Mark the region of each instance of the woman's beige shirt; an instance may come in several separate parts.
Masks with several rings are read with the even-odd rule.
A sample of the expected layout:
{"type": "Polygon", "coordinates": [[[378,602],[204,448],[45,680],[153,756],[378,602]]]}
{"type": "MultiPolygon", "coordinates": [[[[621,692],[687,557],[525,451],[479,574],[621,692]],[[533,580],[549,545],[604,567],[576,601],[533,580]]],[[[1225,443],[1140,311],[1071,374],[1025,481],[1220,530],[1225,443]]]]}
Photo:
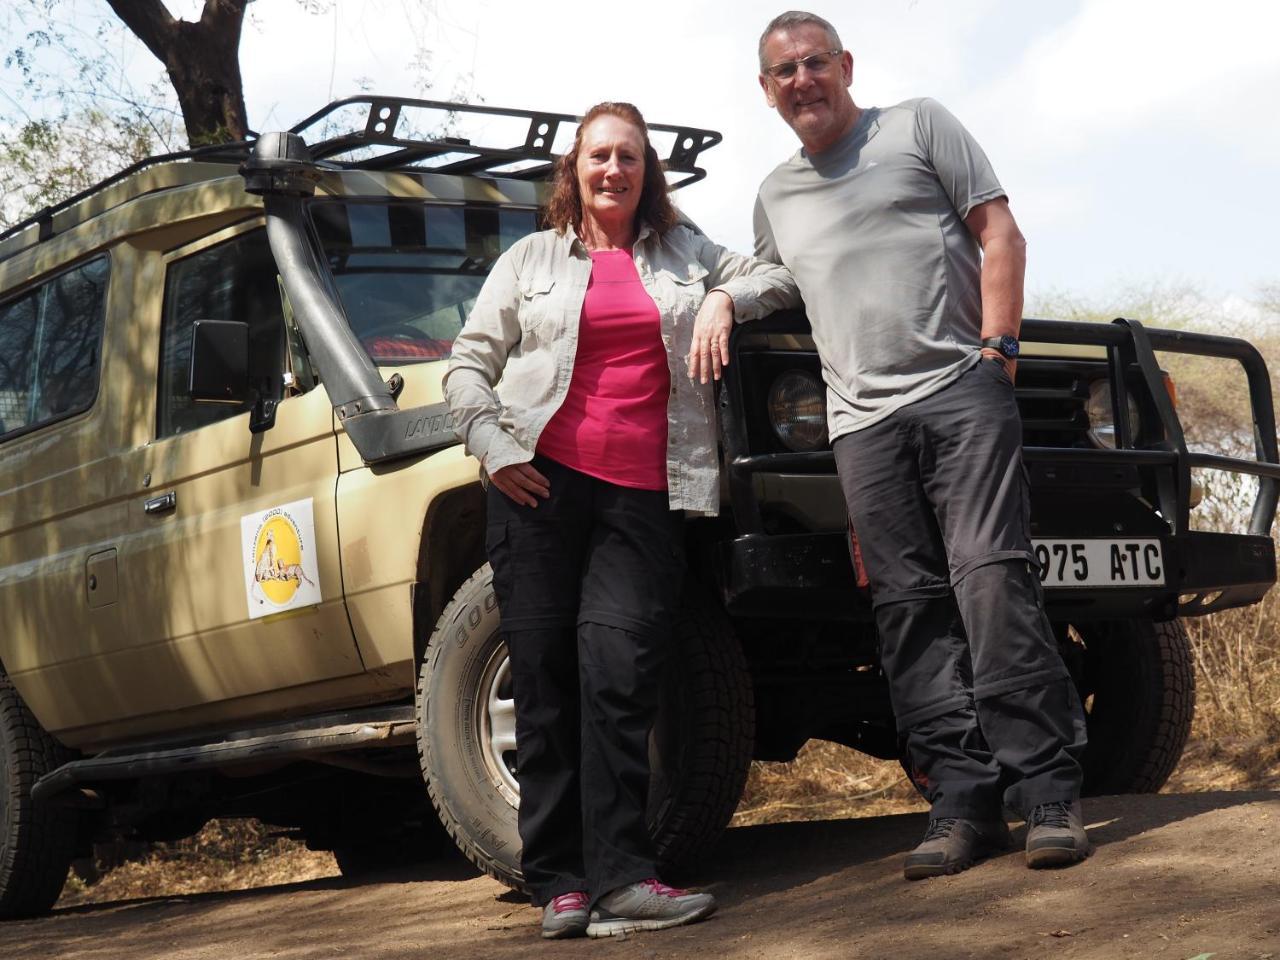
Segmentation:
{"type": "MultiPolygon", "coordinates": [[[[577,350],[580,316],[592,267],[589,252],[570,227],[563,235],[547,230],[522,238],[496,261],[454,346],[443,389],[466,448],[491,473],[510,465],[531,460],[542,431],[563,402],[571,382],[577,350]]],[[[644,226],[632,250],[641,282],[659,309],[670,378],[668,406],[667,473],[670,508],[715,515],[719,505],[718,460],[712,385],[691,381],[685,369],[696,314],[708,290],[720,289],[732,297],[736,321],[751,320],[800,303],[796,285],[785,267],[730,252],[682,223],[661,236],[644,226]]]]}

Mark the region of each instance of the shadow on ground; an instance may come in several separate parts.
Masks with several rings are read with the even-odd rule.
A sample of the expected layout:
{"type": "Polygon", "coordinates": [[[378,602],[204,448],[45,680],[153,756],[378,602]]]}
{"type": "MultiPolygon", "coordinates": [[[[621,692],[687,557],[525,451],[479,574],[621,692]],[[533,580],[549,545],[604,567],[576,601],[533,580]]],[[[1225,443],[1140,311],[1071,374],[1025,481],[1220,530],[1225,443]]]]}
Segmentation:
{"type": "MultiPolygon", "coordinates": [[[[1061,871],[1029,871],[1016,851],[953,878],[909,884],[901,879],[900,860],[926,826],[924,814],[751,826],[729,831],[715,860],[694,878],[717,893],[723,908],[710,922],[604,946],[585,942],[556,944],[553,956],[607,949],[610,957],[672,958],[706,952],[722,957],[803,958],[891,956],[898,960],[980,957],[1167,957],[1178,960],[1206,951],[1225,957],[1263,957],[1280,942],[1280,857],[1272,841],[1280,820],[1280,792],[1255,791],[1101,798],[1087,802],[1086,813],[1098,851],[1087,863],[1061,871]]],[[[385,874],[363,883],[328,879],[234,893],[202,894],[69,908],[42,919],[0,926],[0,956],[108,960],[252,957],[467,958],[477,960],[521,960],[543,945],[537,936],[537,914],[493,881],[453,859],[418,870],[385,874]]]]}

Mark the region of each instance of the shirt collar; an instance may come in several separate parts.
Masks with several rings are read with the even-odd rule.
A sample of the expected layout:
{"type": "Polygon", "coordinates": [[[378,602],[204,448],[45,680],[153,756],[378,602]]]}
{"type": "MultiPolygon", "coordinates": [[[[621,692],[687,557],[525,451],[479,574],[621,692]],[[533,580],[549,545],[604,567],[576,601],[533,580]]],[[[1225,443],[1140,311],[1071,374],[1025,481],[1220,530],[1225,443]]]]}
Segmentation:
{"type": "MultiPolygon", "coordinates": [[[[587,253],[586,249],[572,224],[568,224],[559,240],[561,248],[565,255],[572,255],[575,243],[581,246],[583,253],[587,253]]],[[[640,245],[654,232],[652,227],[646,222],[642,222],[632,248],[640,245]]]]}

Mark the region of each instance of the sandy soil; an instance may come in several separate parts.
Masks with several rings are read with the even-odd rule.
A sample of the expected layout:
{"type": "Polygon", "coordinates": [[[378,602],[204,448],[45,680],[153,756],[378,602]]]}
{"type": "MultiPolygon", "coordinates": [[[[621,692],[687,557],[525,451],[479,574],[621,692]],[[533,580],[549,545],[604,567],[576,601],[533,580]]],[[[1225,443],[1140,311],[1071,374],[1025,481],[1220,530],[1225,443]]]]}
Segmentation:
{"type": "Polygon", "coordinates": [[[1280,958],[1280,790],[1102,798],[1085,808],[1098,849],[1089,862],[1064,871],[1027,871],[1020,853],[1011,853],[955,877],[909,884],[900,879],[900,857],[917,839],[925,823],[921,813],[737,827],[729,831],[714,862],[692,881],[713,890],[721,899],[721,913],[704,924],[617,941],[545,943],[538,938],[538,913],[496,883],[478,875],[458,857],[414,873],[390,874],[362,884],[329,878],[231,893],[198,894],[61,908],[48,918],[0,925],[0,957],[81,960],[194,960],[198,958],[476,958],[480,960],[600,955],[626,960],[711,955],[729,958],[1012,958],[1155,958],[1219,960],[1280,958]]]}

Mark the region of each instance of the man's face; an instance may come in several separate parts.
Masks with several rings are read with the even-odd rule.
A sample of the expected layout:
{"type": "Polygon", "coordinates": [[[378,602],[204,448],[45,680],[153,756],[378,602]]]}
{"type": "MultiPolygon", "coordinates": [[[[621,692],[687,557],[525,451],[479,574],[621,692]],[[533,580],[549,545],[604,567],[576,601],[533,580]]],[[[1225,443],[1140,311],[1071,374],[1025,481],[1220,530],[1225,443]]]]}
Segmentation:
{"type": "MultiPolygon", "coordinates": [[[[817,152],[831,146],[852,127],[857,115],[857,109],[849,92],[852,76],[852,55],[845,50],[824,70],[814,71],[803,65],[788,79],[779,81],[765,72],[759,78],[767,100],[796,133],[808,151],[817,152]]],[[[812,55],[825,53],[834,48],[831,39],[823,27],[808,23],[774,32],[765,43],[765,63],[769,65],[801,60],[812,55]]]]}

